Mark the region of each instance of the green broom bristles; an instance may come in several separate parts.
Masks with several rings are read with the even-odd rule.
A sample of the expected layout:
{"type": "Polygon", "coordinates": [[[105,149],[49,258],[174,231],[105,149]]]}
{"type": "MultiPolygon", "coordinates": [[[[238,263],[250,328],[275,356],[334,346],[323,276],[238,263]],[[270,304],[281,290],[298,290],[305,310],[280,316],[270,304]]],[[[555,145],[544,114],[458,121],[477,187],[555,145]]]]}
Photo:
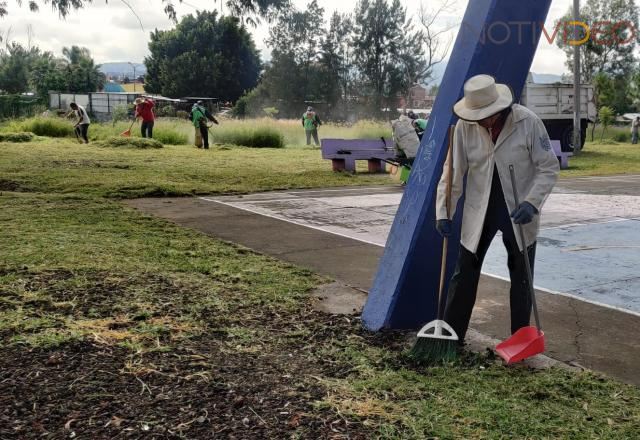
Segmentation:
{"type": "Polygon", "coordinates": [[[424,364],[429,365],[446,362],[451,362],[457,359],[458,353],[458,341],[453,340],[419,337],[415,344],[409,353],[409,357],[414,361],[420,364],[424,364]]]}

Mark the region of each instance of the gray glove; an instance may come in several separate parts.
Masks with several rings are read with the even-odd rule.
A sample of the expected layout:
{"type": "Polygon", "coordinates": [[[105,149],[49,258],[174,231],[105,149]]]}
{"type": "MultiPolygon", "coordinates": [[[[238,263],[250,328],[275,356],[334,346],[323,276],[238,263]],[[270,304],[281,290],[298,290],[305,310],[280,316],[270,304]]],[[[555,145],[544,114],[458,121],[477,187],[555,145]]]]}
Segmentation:
{"type": "Polygon", "coordinates": [[[521,203],[519,207],[513,211],[510,215],[512,217],[515,224],[527,224],[531,222],[536,214],[538,214],[538,210],[530,203],[525,201],[521,203]]]}

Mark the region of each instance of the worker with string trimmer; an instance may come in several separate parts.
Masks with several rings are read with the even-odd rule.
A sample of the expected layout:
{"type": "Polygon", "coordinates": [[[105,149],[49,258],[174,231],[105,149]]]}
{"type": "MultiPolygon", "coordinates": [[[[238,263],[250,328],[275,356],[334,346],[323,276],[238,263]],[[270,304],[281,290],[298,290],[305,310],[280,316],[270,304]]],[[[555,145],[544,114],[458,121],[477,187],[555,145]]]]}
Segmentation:
{"type": "Polygon", "coordinates": [[[209,129],[207,119],[215,124],[219,124],[215,117],[210,113],[201,100],[198,100],[192,107],[189,118],[194,125],[196,133],[195,134],[195,145],[199,148],[209,149],[209,141],[208,137],[209,129]]]}
{"type": "Polygon", "coordinates": [[[507,262],[511,279],[510,302],[512,334],[529,325],[533,293],[528,279],[523,248],[527,250],[532,275],[542,206],[554,187],[559,170],[559,165],[543,123],[535,114],[523,106],[513,103],[513,93],[507,85],[496,83],[492,76],[478,75],[468,80],[464,87],[464,98],[454,106],[454,112],[460,119],[456,125],[452,153],[452,169],[451,218],[446,213],[446,185],[449,169],[446,165],[438,189],[436,216],[436,228],[442,236],[448,237],[452,232],[452,219],[459,197],[465,192],[460,249],[456,267],[449,286],[444,319],[454,330],[462,344],[466,334],[474,305],[483,260],[495,235],[500,231],[508,254],[507,262]],[[510,178],[510,165],[516,177],[513,187],[510,178]],[[525,242],[524,247],[518,231],[521,226],[525,242]],[[517,206],[515,202],[517,193],[522,199],[517,206]]]}

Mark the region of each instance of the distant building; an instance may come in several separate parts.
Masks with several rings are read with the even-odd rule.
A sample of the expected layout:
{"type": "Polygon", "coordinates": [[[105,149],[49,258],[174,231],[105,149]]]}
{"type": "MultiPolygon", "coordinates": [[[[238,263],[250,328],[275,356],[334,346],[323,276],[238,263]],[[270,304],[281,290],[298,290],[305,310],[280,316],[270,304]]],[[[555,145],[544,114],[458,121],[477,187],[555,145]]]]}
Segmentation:
{"type": "Polygon", "coordinates": [[[429,95],[429,89],[425,86],[420,84],[416,84],[409,89],[409,99],[407,103],[407,108],[432,108],[435,100],[434,96],[429,95]]]}
{"type": "Polygon", "coordinates": [[[124,88],[119,84],[114,82],[108,82],[104,84],[103,92],[110,93],[118,93],[125,92],[124,88]]]}

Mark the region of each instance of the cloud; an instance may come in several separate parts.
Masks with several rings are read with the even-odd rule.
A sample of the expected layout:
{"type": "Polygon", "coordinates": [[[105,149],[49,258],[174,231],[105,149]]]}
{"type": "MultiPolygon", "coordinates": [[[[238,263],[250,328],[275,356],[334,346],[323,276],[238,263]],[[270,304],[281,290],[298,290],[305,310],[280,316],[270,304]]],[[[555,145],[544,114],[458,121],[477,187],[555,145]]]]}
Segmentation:
{"type": "Polygon", "coordinates": [[[157,28],[162,29],[170,28],[174,25],[164,12],[160,9],[146,8],[142,10],[134,9],[135,13],[128,9],[112,16],[108,24],[114,28],[130,30],[144,33],[146,38],[148,38],[148,33],[157,28]]]}
{"type": "MultiPolygon", "coordinates": [[[[27,43],[27,25],[31,24],[34,32],[33,43],[60,56],[63,46],[79,45],[87,47],[91,52],[98,63],[113,61],[124,61],[141,62],[148,53],[149,32],[155,29],[169,29],[174,26],[164,13],[162,0],[133,0],[131,4],[143,22],[145,33],[141,30],[138,21],[126,5],[119,1],[111,0],[108,4],[103,0],[97,0],[80,10],[71,12],[67,19],[62,19],[48,6],[42,3],[40,13],[31,13],[25,3],[21,8],[12,0],[9,6],[9,15],[0,22],[0,30],[5,31],[11,27],[11,38],[23,43],[27,43]]],[[[564,63],[564,54],[554,46],[550,46],[545,42],[541,43],[534,62],[534,71],[542,73],[561,73],[565,70],[564,63]]],[[[175,6],[179,17],[193,13],[197,10],[209,10],[219,7],[219,0],[188,0],[186,4],[175,0],[175,6]]],[[[357,0],[322,0],[327,19],[335,10],[344,13],[354,12],[357,0]]],[[[268,26],[264,23],[255,28],[249,28],[254,37],[257,46],[262,52],[263,59],[268,58],[269,50],[264,42],[268,34],[268,26]]],[[[571,0],[554,0],[547,22],[547,28],[551,29],[554,21],[565,13],[571,4],[571,0]]],[[[447,22],[460,22],[469,0],[457,0],[451,12],[443,20],[443,24],[447,22]]],[[[409,17],[417,17],[420,2],[405,0],[409,17]]],[[[294,0],[294,4],[300,8],[304,8],[309,0],[294,0]]],[[[457,34],[458,28],[449,31],[452,38],[457,34]]],[[[433,7],[430,1],[428,6],[433,7]]]]}

